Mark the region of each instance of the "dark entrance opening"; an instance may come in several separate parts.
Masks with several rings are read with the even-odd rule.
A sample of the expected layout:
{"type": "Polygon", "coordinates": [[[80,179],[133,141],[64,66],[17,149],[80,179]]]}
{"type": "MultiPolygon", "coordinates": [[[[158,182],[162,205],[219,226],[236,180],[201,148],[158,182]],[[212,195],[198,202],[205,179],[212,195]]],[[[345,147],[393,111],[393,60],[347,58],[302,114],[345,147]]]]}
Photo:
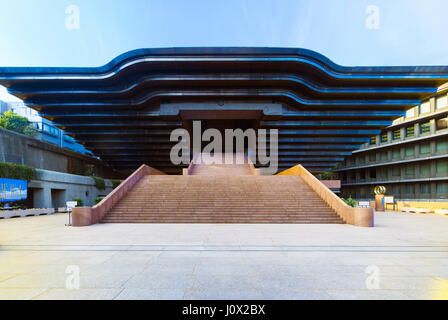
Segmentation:
{"type": "MultiPolygon", "coordinates": [[[[233,150],[226,150],[225,145],[225,130],[230,129],[234,130],[236,129],[240,129],[245,132],[248,129],[254,129],[254,121],[245,119],[207,119],[201,121],[202,126],[201,127],[202,131],[201,134],[203,134],[205,130],[210,129],[215,129],[219,131],[221,135],[222,139],[222,144],[221,151],[225,152],[237,153],[236,147],[236,143],[234,140],[233,146],[233,150]]],[[[247,137],[244,141],[244,152],[249,148],[247,137]]],[[[209,141],[202,141],[201,150],[208,144],[211,142],[209,141]]]]}
{"type": "MultiPolygon", "coordinates": [[[[228,111],[214,110],[212,111],[201,111],[200,113],[196,111],[181,111],[181,115],[183,122],[184,128],[189,131],[191,139],[191,151],[193,148],[193,121],[201,121],[201,150],[212,141],[202,141],[202,136],[205,130],[210,129],[215,129],[220,132],[222,139],[222,151],[224,152],[228,151],[233,153],[237,152],[235,139],[233,145],[233,150],[225,150],[225,129],[240,129],[244,131],[251,129],[257,130],[259,126],[259,122],[262,114],[260,111],[248,110],[228,111]]],[[[244,151],[246,151],[249,146],[247,137],[244,140],[244,151]]]]}

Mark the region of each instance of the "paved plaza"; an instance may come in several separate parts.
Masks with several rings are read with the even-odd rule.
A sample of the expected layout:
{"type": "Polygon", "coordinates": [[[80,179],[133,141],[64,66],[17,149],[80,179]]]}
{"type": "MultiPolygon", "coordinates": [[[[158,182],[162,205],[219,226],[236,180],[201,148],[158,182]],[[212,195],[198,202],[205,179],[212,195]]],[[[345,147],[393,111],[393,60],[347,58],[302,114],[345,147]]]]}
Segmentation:
{"type": "Polygon", "coordinates": [[[100,224],[82,228],[66,227],[67,214],[0,220],[0,299],[448,299],[448,216],[390,213],[376,213],[376,228],[362,228],[349,225],[257,224],[100,224]]]}

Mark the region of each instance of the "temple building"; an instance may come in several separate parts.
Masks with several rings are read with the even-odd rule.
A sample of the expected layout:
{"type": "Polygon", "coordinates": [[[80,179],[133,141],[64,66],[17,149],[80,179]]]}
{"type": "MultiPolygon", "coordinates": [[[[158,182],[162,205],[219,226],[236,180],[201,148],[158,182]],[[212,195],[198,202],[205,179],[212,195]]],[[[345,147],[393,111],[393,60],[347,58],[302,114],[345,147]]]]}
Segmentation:
{"type": "MultiPolygon", "coordinates": [[[[408,161],[407,165],[427,164],[422,171],[434,180],[412,185],[414,191],[401,184],[400,191],[416,195],[416,191],[437,194],[446,189],[443,171],[446,165],[440,152],[446,154],[443,135],[437,132],[436,125],[443,109],[426,125],[426,115],[399,123],[393,122],[406,116],[407,111],[429,100],[429,110],[434,111],[434,103],[448,81],[448,66],[372,67],[354,67],[340,66],[318,53],[304,49],[278,48],[167,48],[163,49],[139,49],[122,54],[104,66],[90,68],[0,68],[0,81],[8,90],[68,134],[115,170],[133,174],[125,184],[124,199],[115,199],[101,209],[79,213],[77,224],[128,221],[187,221],[197,214],[200,221],[267,221],[267,216],[279,214],[278,221],[310,221],[305,218],[313,209],[312,205],[301,213],[296,193],[286,194],[296,187],[305,195],[302,201],[315,196],[324,201],[313,221],[347,222],[360,225],[371,224],[363,213],[341,213],[339,201],[332,192],[323,190],[318,181],[307,174],[336,170],[349,174],[350,178],[344,177],[344,189],[358,188],[357,183],[370,183],[367,177],[373,171],[341,166],[347,159],[356,159],[356,166],[363,167],[362,158],[376,169],[376,178],[383,177],[381,172],[390,161],[408,161]],[[187,176],[193,174],[215,176],[218,169],[198,167],[191,153],[191,163],[175,164],[170,158],[170,152],[175,144],[170,138],[172,131],[181,127],[191,133],[194,121],[202,121],[201,130],[254,129],[278,130],[278,172],[301,175],[300,182],[280,176],[254,177],[247,181],[226,178],[210,181],[205,178],[187,176]],[[217,200],[212,192],[209,199],[197,198],[196,204],[204,200],[203,209],[187,207],[194,202],[187,203],[173,216],[166,203],[147,210],[147,216],[124,216],[135,202],[141,207],[148,201],[155,201],[172,189],[181,194],[193,190],[190,184],[205,193],[204,186],[212,186],[215,193],[232,185],[232,192],[240,186],[248,194],[234,210],[240,213],[246,202],[253,201],[255,208],[265,187],[272,194],[286,196],[278,201],[294,201],[281,212],[276,212],[280,205],[272,206],[272,212],[250,211],[246,217],[220,215],[226,207],[212,215],[205,205],[217,200]],[[424,150],[424,157],[440,157],[423,161],[407,153],[408,139],[418,140],[423,149],[413,148],[419,154],[424,150]],[[176,175],[147,179],[141,178],[155,173],[176,175]],[[341,220],[329,216],[325,205],[336,212],[341,220]],[[166,186],[157,197],[149,199],[155,189],[166,186]],[[414,137],[405,137],[410,124],[414,127],[414,137]],[[389,143],[399,149],[399,158],[394,157],[395,147],[388,148],[389,143]],[[248,187],[252,182],[255,189],[260,188],[258,196],[248,187]],[[364,148],[376,136],[375,147],[364,148]],[[294,212],[295,216],[282,216],[286,212],[294,212]],[[373,153],[376,160],[366,159],[373,153]],[[144,189],[154,182],[153,189],[144,189]],[[431,137],[426,139],[427,129],[431,137]],[[385,132],[387,142],[382,140],[385,132]],[[254,218],[251,214],[261,214],[254,218]]],[[[256,159],[245,167],[229,168],[229,176],[254,175],[265,165],[256,159]]],[[[408,172],[407,167],[398,169],[403,176],[408,172]]],[[[365,195],[371,192],[365,187],[365,195]]]]}

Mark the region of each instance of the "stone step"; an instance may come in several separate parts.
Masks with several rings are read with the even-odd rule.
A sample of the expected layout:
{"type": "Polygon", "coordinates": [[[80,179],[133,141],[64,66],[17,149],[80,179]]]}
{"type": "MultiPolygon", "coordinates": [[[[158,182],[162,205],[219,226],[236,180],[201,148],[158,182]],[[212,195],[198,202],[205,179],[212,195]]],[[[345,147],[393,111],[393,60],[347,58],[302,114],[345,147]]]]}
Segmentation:
{"type": "Polygon", "coordinates": [[[147,176],[140,181],[107,213],[101,222],[118,223],[270,223],[344,223],[342,219],[305,183],[297,176],[260,176],[250,175],[252,171],[249,165],[195,165],[192,170],[193,175],[187,176],[167,176],[163,175],[147,176]]]}
{"type": "Polygon", "coordinates": [[[344,224],[344,221],[330,221],[308,220],[283,220],[285,221],[277,220],[255,220],[251,219],[239,220],[200,220],[184,219],[186,220],[178,219],[170,219],[160,220],[162,219],[154,220],[156,219],[138,220],[126,219],[124,220],[103,220],[102,223],[225,223],[260,224],[344,224]]]}

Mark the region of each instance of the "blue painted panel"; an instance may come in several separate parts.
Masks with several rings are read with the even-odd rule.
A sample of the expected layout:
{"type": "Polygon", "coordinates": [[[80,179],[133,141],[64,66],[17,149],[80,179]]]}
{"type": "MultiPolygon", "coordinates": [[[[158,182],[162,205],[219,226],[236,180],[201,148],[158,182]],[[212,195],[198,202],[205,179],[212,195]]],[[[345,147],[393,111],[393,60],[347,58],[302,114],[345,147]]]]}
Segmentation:
{"type": "Polygon", "coordinates": [[[22,200],[27,199],[27,180],[22,180],[10,179],[0,178],[0,202],[9,202],[22,200]]]}

